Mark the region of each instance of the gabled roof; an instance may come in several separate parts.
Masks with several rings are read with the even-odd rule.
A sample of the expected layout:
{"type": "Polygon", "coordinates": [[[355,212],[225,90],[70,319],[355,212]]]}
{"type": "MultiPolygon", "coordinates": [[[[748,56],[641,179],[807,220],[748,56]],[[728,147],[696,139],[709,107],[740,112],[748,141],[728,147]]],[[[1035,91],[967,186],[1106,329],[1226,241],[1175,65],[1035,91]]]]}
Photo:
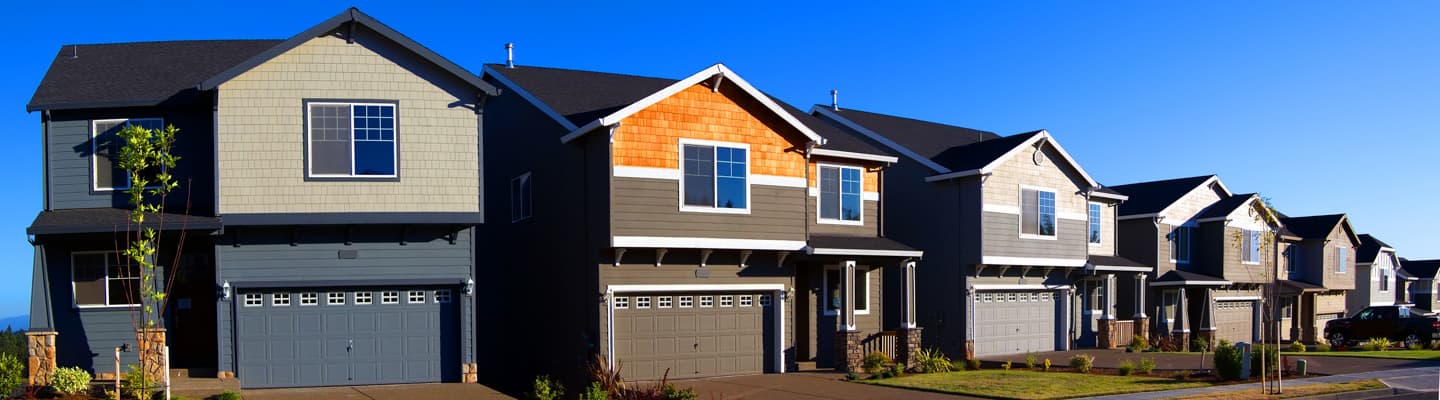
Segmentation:
{"type": "Polygon", "coordinates": [[[1422,260],[1409,260],[1401,257],[1400,261],[1402,269],[1411,276],[1422,279],[1434,279],[1436,275],[1437,270],[1440,270],[1440,259],[1422,260]]]}
{"type": "Polygon", "coordinates": [[[885,162],[897,162],[893,154],[880,148],[873,146],[794,107],[756,90],[723,65],[717,64],[682,80],[567,69],[526,66],[507,67],[500,64],[485,65],[484,73],[528,101],[570,132],[561,141],[567,142],[599,127],[616,122],[677,92],[719,74],[724,75],[721,85],[734,84],[756,97],[757,101],[785,120],[824,142],[815,148],[813,154],[885,162]]]}
{"type": "Polygon", "coordinates": [[[923,257],[923,252],[885,237],[867,236],[811,235],[807,241],[806,253],[812,255],[845,255],[895,257],[923,257]]]}
{"type": "MultiPolygon", "coordinates": [[[[131,225],[130,214],[131,210],[119,208],[88,208],[41,211],[26,229],[26,233],[34,235],[123,232],[128,229],[139,230],[131,225]]],[[[147,214],[145,226],[162,230],[188,229],[193,230],[213,230],[220,229],[221,225],[218,218],[209,216],[187,215],[175,213],[147,214]]]]}
{"type": "Polygon", "coordinates": [[[1076,171],[1087,184],[1089,189],[1101,187],[1068,153],[1046,130],[1038,130],[997,139],[993,139],[948,149],[937,156],[935,160],[953,172],[926,177],[926,182],[934,182],[970,176],[991,174],[999,165],[1027,149],[1047,142],[1061,157],[1069,165],[1076,171]]]}
{"type": "Polygon", "coordinates": [[[26,111],[141,106],[156,106],[171,100],[185,100],[197,93],[196,84],[252,56],[275,46],[281,40],[197,40],[193,41],[175,41],[66,45],[62,46],[26,107],[26,111]]]}
{"type": "Polygon", "coordinates": [[[1150,286],[1222,286],[1231,284],[1233,282],[1205,274],[1179,270],[1172,270],[1163,274],[1152,282],[1150,286]]]}
{"type": "Polygon", "coordinates": [[[1393,252],[1395,250],[1389,245],[1369,234],[1360,234],[1358,236],[1361,242],[1361,246],[1357,250],[1357,255],[1356,262],[1362,264],[1373,263],[1376,259],[1381,250],[1393,252]]]}
{"type": "Polygon", "coordinates": [[[1258,195],[1254,193],[1248,193],[1246,194],[1238,194],[1222,199],[1205,209],[1206,210],[1197,216],[1197,220],[1222,219],[1228,216],[1238,209],[1248,204],[1253,199],[1258,199],[1258,195]]]}
{"type": "Polygon", "coordinates": [[[212,40],[63,45],[27,106],[27,111],[115,107],[154,106],[171,101],[185,101],[202,91],[209,90],[305,42],[350,23],[359,24],[402,46],[465,82],[491,95],[498,94],[494,87],[473,74],[354,8],[349,9],[287,40],[212,40]]]}
{"type": "Polygon", "coordinates": [[[830,106],[816,105],[811,108],[811,113],[828,122],[839,125],[887,147],[892,151],[905,156],[930,168],[937,173],[947,173],[951,170],[935,162],[933,158],[948,149],[987,140],[1001,138],[996,133],[891,115],[848,109],[837,110],[830,106]]]}
{"type": "Polygon", "coordinates": [[[1281,222],[1292,232],[1302,239],[1325,239],[1338,226],[1344,225],[1349,236],[1356,242],[1361,242],[1360,238],[1356,236],[1353,229],[1349,226],[1348,217],[1344,214],[1325,215],[1281,218],[1281,222]]]}
{"type": "Polygon", "coordinates": [[[1213,182],[1218,183],[1222,190],[1227,196],[1231,193],[1218,179],[1217,175],[1206,175],[1192,177],[1143,182],[1112,186],[1110,188],[1120,192],[1131,198],[1119,206],[1119,216],[1150,216],[1162,214],[1166,210],[1196,188],[1207,185],[1213,182]]]}
{"type": "Polygon", "coordinates": [[[474,74],[357,9],[352,7],[345,11],[310,28],[262,52],[254,55],[204,81],[199,84],[199,90],[210,90],[304,43],[349,24],[352,29],[356,25],[362,26],[401,46],[459,79],[490,95],[498,95],[496,88],[474,74]]]}

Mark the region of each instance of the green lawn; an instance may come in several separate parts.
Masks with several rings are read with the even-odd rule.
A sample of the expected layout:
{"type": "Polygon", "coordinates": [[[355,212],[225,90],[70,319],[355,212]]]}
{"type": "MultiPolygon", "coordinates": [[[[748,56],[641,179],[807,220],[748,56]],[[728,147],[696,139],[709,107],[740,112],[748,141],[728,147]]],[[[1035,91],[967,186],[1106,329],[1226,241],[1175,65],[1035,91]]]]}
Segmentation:
{"type": "Polygon", "coordinates": [[[1258,388],[1182,397],[1174,400],[1256,400],[1279,399],[1315,396],[1320,395],[1386,388],[1387,386],[1377,380],[1365,380],[1356,382],[1334,383],[1324,383],[1295,386],[1286,386],[1281,395],[1271,395],[1265,394],[1258,388]]]}
{"type": "Polygon", "coordinates": [[[1332,352],[1282,352],[1283,355],[1292,356],[1311,356],[1344,357],[1379,358],[1414,360],[1440,360],[1440,351],[1434,350],[1391,350],[1389,351],[1354,351],[1332,352]]]}
{"type": "Polygon", "coordinates": [[[1018,370],[981,370],[931,374],[920,374],[890,379],[858,381],[863,383],[955,394],[1006,399],[1060,399],[1210,386],[1209,382],[1179,381],[1163,376],[1120,376],[1085,374],[1069,372],[1038,372],[1018,370]]]}

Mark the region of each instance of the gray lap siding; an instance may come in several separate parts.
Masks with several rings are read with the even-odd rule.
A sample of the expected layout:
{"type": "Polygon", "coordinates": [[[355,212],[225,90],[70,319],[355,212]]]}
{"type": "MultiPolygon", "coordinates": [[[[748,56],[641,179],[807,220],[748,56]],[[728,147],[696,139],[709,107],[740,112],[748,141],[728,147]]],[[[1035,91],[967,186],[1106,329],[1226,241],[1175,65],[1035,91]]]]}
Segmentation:
{"type": "Polygon", "coordinates": [[[860,236],[873,236],[878,233],[879,206],[878,201],[863,201],[862,225],[852,225],[825,223],[819,223],[816,218],[817,211],[817,198],[812,196],[806,196],[806,218],[810,234],[860,236]]]}
{"type": "Polygon", "coordinates": [[[45,154],[47,162],[44,179],[46,185],[47,209],[127,207],[129,198],[121,191],[93,191],[92,152],[92,120],[138,118],[161,118],[166,125],[174,125],[179,131],[172,152],[180,157],[175,168],[170,169],[180,187],[166,201],[173,210],[184,209],[188,199],[193,214],[208,215],[213,209],[213,120],[208,106],[202,104],[192,108],[179,109],[159,108],[128,108],[54,112],[50,121],[46,122],[45,154]]]}
{"type": "Polygon", "coordinates": [[[1052,258],[1058,258],[1082,260],[1087,257],[1088,246],[1085,240],[1086,222],[1066,219],[1057,219],[1056,240],[1020,238],[1019,233],[1019,215],[984,211],[982,219],[984,233],[983,244],[985,256],[1052,258]]]}
{"type": "MultiPolygon", "coordinates": [[[[293,231],[287,227],[229,227],[225,236],[216,239],[216,286],[230,283],[234,291],[230,302],[220,301],[217,307],[219,371],[235,371],[234,310],[240,291],[261,287],[333,287],[337,285],[372,287],[399,285],[452,288],[456,301],[460,303],[462,362],[474,362],[474,297],[463,295],[463,282],[473,274],[474,252],[471,228],[431,226],[360,226],[348,235],[343,227],[306,227],[293,231]],[[450,233],[456,234],[451,244],[450,233]]],[[[447,365],[443,367],[459,369],[459,365],[447,365]]]]}
{"type": "Polygon", "coordinates": [[[613,182],[612,232],[616,236],[649,236],[672,237],[733,238],[780,240],[803,240],[805,236],[804,206],[805,189],[751,184],[750,214],[728,214],[679,211],[679,180],[614,177],[613,182]]]}

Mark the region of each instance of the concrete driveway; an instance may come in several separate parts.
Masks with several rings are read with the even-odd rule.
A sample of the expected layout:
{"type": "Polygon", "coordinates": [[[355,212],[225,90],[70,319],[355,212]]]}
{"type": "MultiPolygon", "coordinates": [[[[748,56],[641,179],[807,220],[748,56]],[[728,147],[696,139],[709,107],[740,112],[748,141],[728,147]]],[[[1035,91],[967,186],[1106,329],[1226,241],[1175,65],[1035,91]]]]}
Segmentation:
{"type": "Polygon", "coordinates": [[[510,397],[480,384],[446,383],[428,384],[384,385],[366,386],[272,389],[245,390],[241,393],[246,400],[282,400],[295,399],[318,400],[423,400],[468,399],[513,399],[510,397]]]}
{"type": "Polygon", "coordinates": [[[938,399],[968,399],[966,397],[876,386],[842,381],[843,374],[828,372],[792,372],[783,374],[771,374],[672,381],[675,385],[695,389],[700,399],[748,399],[752,400],[781,399],[836,399],[857,400],[880,399],[913,399],[917,400],[938,399]]]}

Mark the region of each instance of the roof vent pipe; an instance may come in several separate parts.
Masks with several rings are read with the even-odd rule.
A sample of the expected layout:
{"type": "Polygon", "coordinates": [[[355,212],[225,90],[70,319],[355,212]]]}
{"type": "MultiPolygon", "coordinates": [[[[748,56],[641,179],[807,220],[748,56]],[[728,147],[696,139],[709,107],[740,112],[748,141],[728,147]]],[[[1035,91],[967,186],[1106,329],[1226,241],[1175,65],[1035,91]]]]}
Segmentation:
{"type": "Polygon", "coordinates": [[[74,59],[78,58],[78,45],[72,45],[72,59],[74,59]]]}
{"type": "Polygon", "coordinates": [[[505,46],[507,53],[507,63],[506,61],[507,68],[513,69],[515,67],[513,54],[514,44],[513,42],[509,43],[506,43],[505,46]]]}
{"type": "Polygon", "coordinates": [[[832,95],[832,110],[835,111],[839,111],[838,104],[838,90],[831,90],[830,94],[832,95]]]}

